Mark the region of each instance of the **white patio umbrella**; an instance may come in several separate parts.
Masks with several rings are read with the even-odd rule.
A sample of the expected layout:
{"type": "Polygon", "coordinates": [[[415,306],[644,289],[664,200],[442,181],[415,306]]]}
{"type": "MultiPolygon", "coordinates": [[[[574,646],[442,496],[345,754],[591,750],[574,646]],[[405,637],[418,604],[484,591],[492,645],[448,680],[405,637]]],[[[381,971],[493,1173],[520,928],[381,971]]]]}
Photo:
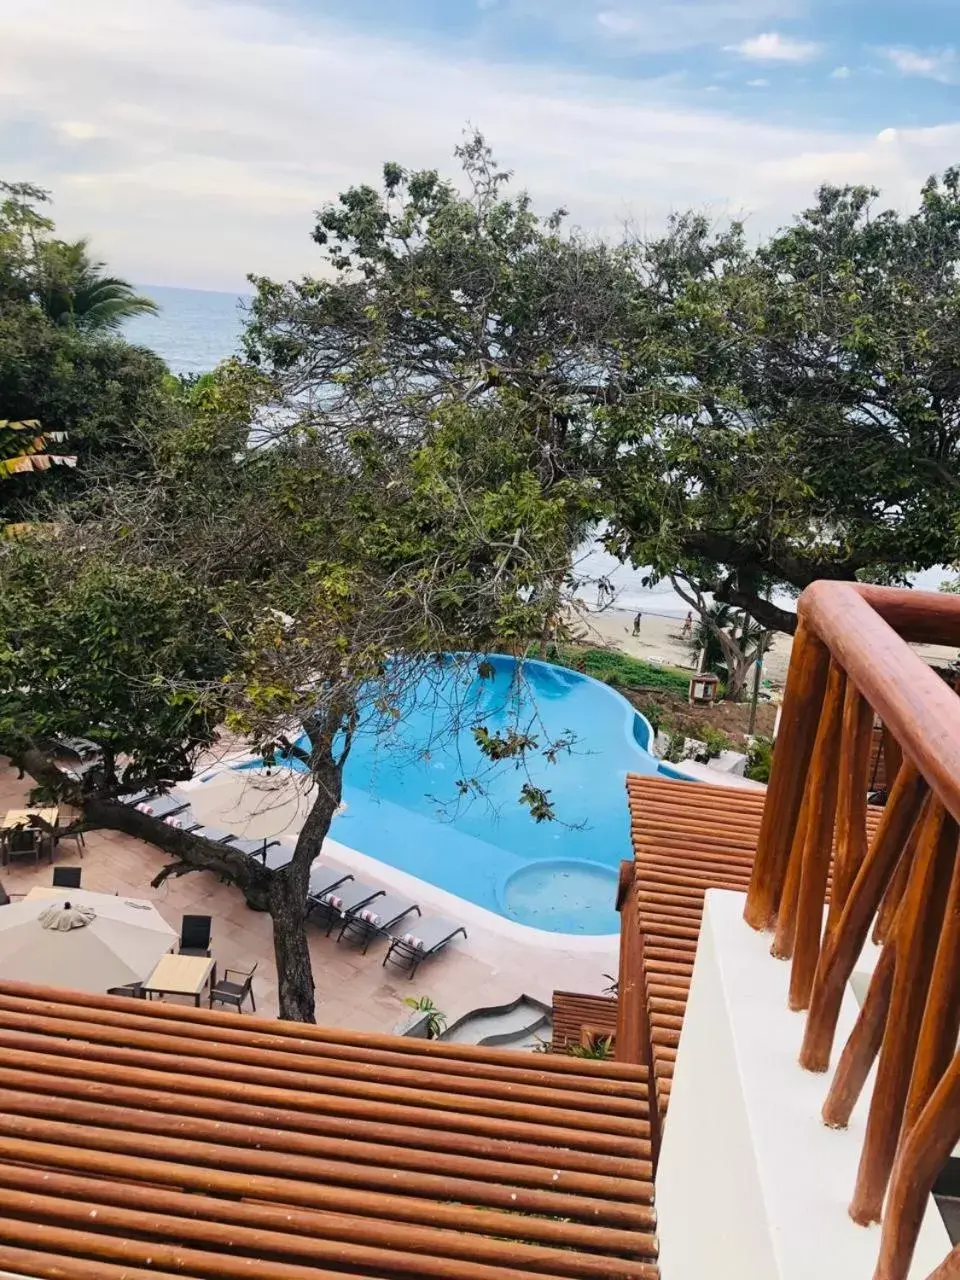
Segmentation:
{"type": "Polygon", "coordinates": [[[177,940],[177,934],[150,902],[75,889],[53,890],[45,889],[0,909],[0,977],[103,994],[110,987],[144,980],[177,940]]]}
{"type": "Polygon", "coordinates": [[[182,789],[184,795],[189,794],[192,812],[204,824],[231,832],[237,836],[258,839],[299,833],[312,806],[313,799],[308,776],[285,767],[278,767],[269,771],[257,769],[223,769],[208,781],[182,789]]]}

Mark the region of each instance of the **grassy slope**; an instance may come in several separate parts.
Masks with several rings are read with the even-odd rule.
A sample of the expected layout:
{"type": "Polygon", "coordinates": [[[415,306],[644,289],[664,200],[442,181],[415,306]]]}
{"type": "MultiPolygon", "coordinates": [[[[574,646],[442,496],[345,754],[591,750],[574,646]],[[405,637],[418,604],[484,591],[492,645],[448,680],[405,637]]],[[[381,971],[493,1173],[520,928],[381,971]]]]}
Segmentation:
{"type": "Polygon", "coordinates": [[[551,650],[550,660],[571,668],[582,670],[587,674],[612,686],[627,689],[660,690],[687,696],[691,673],[676,668],[664,667],[642,661],[613,649],[591,648],[571,645],[562,647],[555,653],[551,650]]]}

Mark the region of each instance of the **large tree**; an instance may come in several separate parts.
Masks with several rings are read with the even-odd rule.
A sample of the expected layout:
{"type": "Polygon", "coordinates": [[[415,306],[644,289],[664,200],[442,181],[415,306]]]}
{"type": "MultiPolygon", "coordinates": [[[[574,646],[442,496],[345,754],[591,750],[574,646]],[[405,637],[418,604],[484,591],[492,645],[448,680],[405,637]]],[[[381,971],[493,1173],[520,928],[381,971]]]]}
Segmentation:
{"type": "Polygon", "coordinates": [[[462,191],[433,171],[408,171],[393,163],[384,165],[382,187],[354,186],[319,212],[312,237],[322,252],[322,275],[284,284],[258,278],[246,343],[251,360],[270,371],[285,393],[324,422],[378,433],[385,422],[390,432],[421,433],[433,410],[451,400],[479,405],[505,391],[523,406],[542,446],[545,479],[577,466],[591,437],[597,408],[619,399],[625,364],[624,339],[634,324],[634,281],[623,253],[565,227],[565,210],[538,217],[526,192],[511,192],[510,174],[499,169],[482,137],[471,133],[456,151],[465,177],[462,191]]]}
{"type": "MultiPolygon", "coordinates": [[[[71,455],[79,459],[76,471],[43,475],[21,474],[19,484],[0,486],[0,522],[29,521],[51,501],[97,488],[102,467],[141,470],[148,465],[152,437],[181,412],[182,390],[159,357],[112,334],[112,325],[119,317],[117,306],[131,301],[127,285],[102,276],[100,264],[90,262],[83,243],[71,244],[56,238],[54,225],[45,212],[46,193],[28,184],[0,184],[0,417],[9,421],[40,421],[45,434],[68,435],[71,455]]],[[[0,457],[11,451],[0,443],[0,457]]]]}
{"type": "Polygon", "coordinates": [[[815,205],[757,249],[750,248],[740,225],[717,233],[701,215],[678,217],[664,239],[636,248],[637,272],[647,291],[650,322],[636,351],[637,394],[621,411],[612,411],[604,482],[614,510],[610,544],[638,564],[652,565],[656,574],[680,573],[719,599],[743,607],[765,626],[793,631],[795,614],[770,602],[771,586],[800,590],[818,578],[902,581],[907,573],[957,559],[960,536],[960,169],[925,184],[916,213],[874,212],[875,191],[860,187],[821,188],[815,205]]]}
{"type": "MultiPolygon", "coordinates": [[[[298,415],[295,401],[273,401],[277,386],[236,365],[197,389],[190,424],[177,424],[155,442],[155,476],[122,478],[101,493],[95,523],[61,524],[57,542],[17,543],[0,563],[10,585],[0,688],[14,708],[6,727],[18,753],[54,732],[75,731],[81,725],[127,757],[125,783],[187,777],[218,718],[271,760],[285,753],[303,765],[312,805],[288,867],[253,874],[249,866],[197,841],[179,841],[166,875],[207,867],[236,883],[273,917],[281,1013],[288,1018],[313,1019],[314,987],[305,930],[308,876],[341,798],[343,772],[357,731],[388,735],[446,654],[468,652],[474,675],[483,673],[483,652],[524,647],[555,603],[554,587],[569,563],[570,538],[593,499],[593,487],[569,475],[544,485],[537,413],[503,391],[480,404],[438,404],[417,440],[386,421],[376,433],[298,415]],[[18,604],[32,590],[37,625],[27,637],[17,629],[18,604]],[[278,411],[269,448],[251,430],[270,408],[278,411]],[[75,583],[58,603],[54,561],[73,570],[75,583]],[[142,616],[131,636],[123,634],[121,615],[130,609],[142,616]],[[44,636],[39,619],[49,602],[54,623],[44,636]]],[[[474,730],[493,766],[561,748],[525,726],[489,734],[469,708],[447,698],[437,708],[433,738],[474,730]]],[[[550,799],[521,773],[517,795],[537,820],[551,816],[550,799]]],[[[108,771],[85,798],[98,820],[108,816],[103,797],[121,784],[116,771],[108,771]]],[[[462,778],[463,790],[483,789],[483,778],[462,778]]]]}

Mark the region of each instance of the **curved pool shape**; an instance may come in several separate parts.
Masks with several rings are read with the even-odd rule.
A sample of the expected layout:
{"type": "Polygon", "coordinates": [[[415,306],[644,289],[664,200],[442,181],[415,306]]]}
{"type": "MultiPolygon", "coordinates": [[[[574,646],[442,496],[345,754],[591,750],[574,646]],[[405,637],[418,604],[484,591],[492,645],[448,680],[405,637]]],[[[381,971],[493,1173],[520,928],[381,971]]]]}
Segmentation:
{"type": "Polygon", "coordinates": [[[614,904],[618,865],[630,850],[625,774],[673,773],[649,753],[650,726],[617,691],[583,674],[537,661],[518,662],[503,656],[487,660],[493,674],[482,678],[476,664],[454,662],[425,678],[385,733],[383,722],[364,725],[357,733],[345,772],[343,812],[335,818],[330,835],[344,844],[508,918],[549,931],[595,935],[617,932],[619,923],[614,904]],[[475,744],[470,728],[481,720],[491,732],[515,728],[534,734],[542,746],[566,733],[576,735],[574,746],[551,763],[538,751],[528,754],[524,771],[509,760],[493,767],[475,744]],[[550,792],[557,820],[537,823],[517,797],[527,779],[550,792]],[[486,796],[458,800],[457,779],[482,777],[486,796]],[[448,721],[451,706],[457,710],[461,731],[438,741],[437,728],[448,721]]]}

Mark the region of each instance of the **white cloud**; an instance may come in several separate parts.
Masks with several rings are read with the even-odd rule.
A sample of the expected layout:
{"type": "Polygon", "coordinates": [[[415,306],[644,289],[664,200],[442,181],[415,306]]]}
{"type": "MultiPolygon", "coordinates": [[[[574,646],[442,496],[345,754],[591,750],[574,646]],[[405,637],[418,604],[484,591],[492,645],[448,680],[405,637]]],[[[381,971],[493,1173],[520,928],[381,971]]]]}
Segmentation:
{"type": "Polygon", "coordinates": [[[813,42],[791,38],[775,32],[766,32],[744,40],[736,45],[726,46],[728,51],[735,52],[748,59],[762,61],[775,61],[793,63],[805,62],[815,57],[820,51],[820,46],[813,42]]]}
{"type": "Polygon", "coordinates": [[[598,32],[608,40],[607,48],[615,48],[614,41],[627,39],[627,49],[649,53],[684,49],[713,44],[748,34],[759,25],[796,17],[805,8],[806,0],[620,0],[597,10],[594,0],[514,0],[515,9],[557,34],[582,44],[585,38],[598,32]]]}
{"type": "Polygon", "coordinates": [[[769,86],[769,80],[762,78],[755,78],[757,79],[752,79],[746,82],[747,87],[761,88],[769,86]]]}
{"type": "Polygon", "coordinates": [[[938,50],[920,51],[905,47],[892,47],[879,50],[902,75],[928,78],[944,83],[953,83],[960,78],[960,59],[954,49],[948,48],[938,50]]]}
{"type": "Polygon", "coordinates": [[[914,201],[924,176],[950,162],[960,150],[960,124],[898,133],[897,146],[884,146],[868,133],[785,126],[737,117],[666,84],[571,76],[530,66],[500,65],[348,33],[320,19],[294,21],[237,0],[154,0],[150,5],[111,0],[3,0],[4,34],[0,46],[0,142],[4,178],[38,181],[56,191],[55,215],[65,234],[93,233],[95,250],[120,273],[138,281],[232,288],[250,271],[285,276],[316,270],[320,258],[309,238],[314,210],[354,181],[376,181],[383,160],[455,171],[449,154],[465,121],[475,121],[544,210],[564,204],[584,228],[617,235],[623,220],[656,230],[672,209],[707,205],[717,214],[751,212],[757,230],[784,221],[824,180],[877,182],[893,204],[914,201]],[[64,122],[82,123],[85,138],[72,137],[64,122]]]}
{"type": "Polygon", "coordinates": [[[836,67],[831,71],[830,75],[831,79],[842,80],[849,79],[852,73],[850,68],[844,64],[836,67]]]}
{"type": "Polygon", "coordinates": [[[71,141],[82,142],[90,141],[100,136],[100,131],[97,125],[86,121],[74,120],[65,120],[54,125],[57,131],[63,139],[71,141]]]}

